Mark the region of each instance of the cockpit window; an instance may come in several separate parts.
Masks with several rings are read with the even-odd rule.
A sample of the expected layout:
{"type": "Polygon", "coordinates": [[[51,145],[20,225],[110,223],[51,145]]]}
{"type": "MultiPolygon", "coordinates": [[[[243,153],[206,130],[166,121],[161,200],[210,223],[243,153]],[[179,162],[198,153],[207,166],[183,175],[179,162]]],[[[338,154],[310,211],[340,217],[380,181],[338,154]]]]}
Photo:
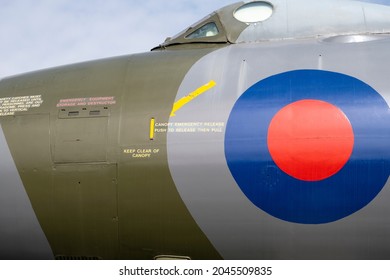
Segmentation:
{"type": "MultiPolygon", "coordinates": [[[[181,46],[186,47],[193,47],[193,43],[198,46],[207,47],[217,44],[228,44],[229,42],[225,28],[221,21],[219,16],[217,12],[214,12],[200,21],[192,25],[188,28],[184,30],[172,38],[167,38],[164,43],[157,47],[151,50],[164,49],[171,46],[175,46],[176,48],[181,46]]],[[[239,5],[235,4],[228,13],[230,17],[233,12],[239,5]]],[[[238,25],[236,20],[234,20],[235,24],[240,28],[240,22],[238,25]]],[[[245,29],[247,26],[245,23],[245,29]]],[[[241,33],[241,28],[239,33],[241,33]]],[[[242,5],[240,2],[240,6],[242,5]]]]}
{"type": "Polygon", "coordinates": [[[211,37],[215,36],[219,34],[219,31],[217,26],[216,23],[212,22],[209,22],[196,30],[185,37],[187,39],[195,39],[202,38],[211,37]]]}

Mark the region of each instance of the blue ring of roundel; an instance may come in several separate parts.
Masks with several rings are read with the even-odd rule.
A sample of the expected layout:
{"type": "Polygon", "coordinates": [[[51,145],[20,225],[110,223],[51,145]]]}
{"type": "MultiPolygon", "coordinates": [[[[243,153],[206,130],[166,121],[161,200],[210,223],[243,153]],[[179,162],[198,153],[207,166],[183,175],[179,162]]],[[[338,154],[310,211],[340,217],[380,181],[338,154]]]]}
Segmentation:
{"type": "Polygon", "coordinates": [[[275,75],[258,82],[241,95],[233,107],[227,123],[225,139],[225,157],[231,173],[244,194],[255,205],[272,216],[286,221],[305,224],[318,224],[332,222],[348,216],[363,208],[377,196],[387,182],[390,171],[390,129],[389,106],[380,94],[367,84],[353,77],[338,73],[318,70],[296,70],[275,75]],[[333,104],[342,110],[351,122],[355,137],[354,149],[349,160],[338,173],[324,180],[311,182],[296,179],[283,172],[273,161],[267,147],[267,134],[269,125],[272,119],[279,110],[291,103],[306,99],[321,100],[333,104]]]}

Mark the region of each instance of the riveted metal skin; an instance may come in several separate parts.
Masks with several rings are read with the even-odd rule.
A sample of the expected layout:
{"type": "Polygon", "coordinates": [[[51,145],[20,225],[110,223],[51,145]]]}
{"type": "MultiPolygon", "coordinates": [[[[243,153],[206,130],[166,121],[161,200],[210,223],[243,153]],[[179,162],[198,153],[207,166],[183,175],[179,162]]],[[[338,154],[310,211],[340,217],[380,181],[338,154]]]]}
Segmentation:
{"type": "Polygon", "coordinates": [[[389,175],[390,169],[390,85],[388,80],[390,57],[390,7],[354,1],[338,1],[268,0],[273,9],[271,16],[264,21],[250,24],[238,21],[234,16],[235,11],[247,3],[241,2],[223,8],[147,53],[111,58],[49,69],[1,79],[0,86],[0,259],[349,259],[390,259],[390,203],[389,175]],[[210,23],[219,30],[217,35],[187,36],[210,23]],[[341,146],[342,158],[321,148],[319,143],[341,146]],[[322,124],[306,123],[299,117],[302,110],[322,124]],[[324,108],[324,116],[316,114],[312,106],[324,108]],[[334,129],[324,124],[331,119],[334,129]],[[301,13],[319,15],[308,18],[301,13]],[[311,151],[302,151],[306,144],[311,151]]]}

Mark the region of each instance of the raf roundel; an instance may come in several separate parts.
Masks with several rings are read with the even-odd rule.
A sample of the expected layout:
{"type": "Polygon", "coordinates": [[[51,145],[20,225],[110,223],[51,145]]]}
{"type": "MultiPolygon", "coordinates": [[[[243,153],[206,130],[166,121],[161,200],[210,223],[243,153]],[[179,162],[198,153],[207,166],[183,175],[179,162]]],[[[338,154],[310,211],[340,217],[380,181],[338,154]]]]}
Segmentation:
{"type": "Polygon", "coordinates": [[[260,81],[244,92],[236,102],[230,114],[226,129],[225,142],[225,155],[230,171],[241,190],[251,202],[264,211],[273,216],[286,221],[305,224],[318,224],[332,222],[346,217],[363,208],[375,198],[385,185],[390,173],[390,130],[389,107],[381,95],[368,85],[353,77],[338,73],[318,70],[297,70],[276,75],[260,81]]]}

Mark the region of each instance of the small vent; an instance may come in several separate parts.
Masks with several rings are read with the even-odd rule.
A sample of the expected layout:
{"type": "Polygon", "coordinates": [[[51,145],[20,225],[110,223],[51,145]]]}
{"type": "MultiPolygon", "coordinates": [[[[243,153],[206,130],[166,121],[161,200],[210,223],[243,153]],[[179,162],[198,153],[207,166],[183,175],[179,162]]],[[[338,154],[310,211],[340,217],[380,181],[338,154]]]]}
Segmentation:
{"type": "Polygon", "coordinates": [[[101,257],[91,256],[72,256],[62,255],[58,255],[54,257],[56,258],[54,259],[59,260],[99,260],[103,259],[101,257]]]}
{"type": "Polygon", "coordinates": [[[100,115],[100,110],[92,110],[94,111],[90,111],[89,114],[91,116],[96,116],[100,115]]]}
{"type": "Polygon", "coordinates": [[[170,255],[158,255],[154,257],[154,260],[191,260],[191,258],[187,256],[170,255]]]}
{"type": "Polygon", "coordinates": [[[70,117],[79,116],[79,111],[71,111],[69,112],[68,113],[69,118],[70,117]]]}

